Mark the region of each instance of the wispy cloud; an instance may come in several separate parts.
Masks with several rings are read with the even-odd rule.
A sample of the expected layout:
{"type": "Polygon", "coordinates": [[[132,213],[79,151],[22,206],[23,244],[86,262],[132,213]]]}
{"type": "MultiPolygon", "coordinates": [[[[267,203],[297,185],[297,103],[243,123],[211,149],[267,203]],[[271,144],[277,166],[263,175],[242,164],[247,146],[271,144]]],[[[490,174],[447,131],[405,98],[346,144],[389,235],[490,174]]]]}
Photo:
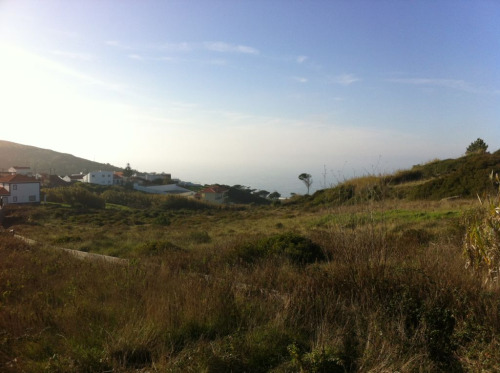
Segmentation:
{"type": "MultiPolygon", "coordinates": [[[[115,40],[108,40],[104,43],[113,48],[132,51],[149,51],[179,53],[183,53],[194,52],[202,50],[223,53],[237,53],[251,55],[256,55],[261,54],[259,50],[250,46],[238,44],[227,43],[222,41],[198,42],[181,42],[169,43],[171,42],[149,44],[141,46],[134,46],[115,40]]],[[[138,53],[128,54],[128,58],[147,60],[159,59],[156,57],[146,57],[138,53]]],[[[302,56],[303,59],[302,62],[308,57],[302,56]]]]}
{"type": "Polygon", "coordinates": [[[428,86],[441,87],[458,90],[464,91],[472,93],[478,93],[482,90],[475,87],[463,80],[445,79],[421,78],[397,78],[395,79],[388,79],[389,82],[404,84],[414,85],[419,86],[428,86]]]}
{"type": "Polygon", "coordinates": [[[305,62],[308,58],[307,56],[301,55],[299,56],[297,56],[296,61],[297,63],[301,64],[305,62]]]}
{"type": "Polygon", "coordinates": [[[361,81],[362,79],[358,77],[353,74],[343,74],[330,78],[331,83],[338,84],[345,86],[348,86],[354,83],[361,81]]]}
{"type": "Polygon", "coordinates": [[[134,48],[129,45],[128,45],[116,40],[108,40],[104,42],[104,43],[109,46],[120,49],[129,50],[130,50],[134,48]]]}
{"type": "Polygon", "coordinates": [[[208,61],[207,60],[206,64],[211,65],[220,66],[224,66],[228,65],[228,62],[226,60],[222,59],[212,59],[208,61]]]}
{"type": "Polygon", "coordinates": [[[52,50],[52,54],[63,57],[71,59],[81,60],[86,61],[90,61],[95,60],[95,56],[92,55],[87,53],[73,52],[57,50],[52,50]]]}
{"type": "Polygon", "coordinates": [[[39,71],[45,72],[48,70],[74,79],[86,85],[99,87],[99,88],[123,94],[131,94],[127,86],[123,84],[110,82],[87,74],[75,69],[71,68],[66,65],[52,59],[49,59],[16,47],[6,47],[2,48],[0,44],[0,52],[4,52],[8,58],[13,58],[29,66],[35,65],[39,71]]]}
{"type": "Polygon", "coordinates": [[[145,58],[142,56],[138,54],[129,54],[128,56],[129,58],[134,60],[143,61],[145,58]]]}
{"type": "Polygon", "coordinates": [[[222,52],[229,52],[236,53],[251,54],[256,55],[260,53],[259,50],[249,46],[241,45],[236,45],[223,42],[207,42],[203,43],[204,48],[211,51],[222,52]]]}
{"type": "Polygon", "coordinates": [[[189,52],[196,48],[195,47],[193,43],[183,42],[180,42],[176,43],[167,43],[153,44],[147,47],[150,49],[155,49],[164,51],[175,52],[189,52]]]}
{"type": "Polygon", "coordinates": [[[141,61],[166,62],[172,62],[179,61],[179,59],[173,57],[165,56],[155,57],[154,55],[153,57],[135,53],[136,54],[131,54],[127,55],[128,58],[137,61],[141,61]]]}
{"type": "Polygon", "coordinates": [[[292,77],[293,80],[299,83],[307,83],[308,81],[308,79],[303,77],[292,77]]]}

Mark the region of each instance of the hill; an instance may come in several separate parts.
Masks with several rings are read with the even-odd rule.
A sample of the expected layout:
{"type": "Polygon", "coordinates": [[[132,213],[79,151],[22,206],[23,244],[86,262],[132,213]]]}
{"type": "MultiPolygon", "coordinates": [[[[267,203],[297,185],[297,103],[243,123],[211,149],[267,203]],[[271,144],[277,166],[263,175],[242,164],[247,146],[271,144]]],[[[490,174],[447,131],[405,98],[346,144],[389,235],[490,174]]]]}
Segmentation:
{"type": "Polygon", "coordinates": [[[83,172],[93,170],[103,170],[118,171],[122,168],[106,164],[91,161],[68,154],[32,146],[24,145],[12,142],[0,140],[0,170],[6,171],[11,166],[30,166],[34,172],[45,173],[56,173],[60,175],[83,172]]]}
{"type": "Polygon", "coordinates": [[[317,204],[327,203],[344,204],[358,203],[364,200],[378,200],[384,198],[403,198],[415,200],[435,200],[458,197],[465,198],[472,198],[497,191],[498,186],[493,184],[489,177],[491,173],[500,173],[500,149],[493,153],[472,154],[454,159],[437,160],[424,164],[415,165],[411,169],[399,171],[391,175],[370,175],[349,180],[332,188],[321,190],[310,196],[298,198],[293,202],[298,203],[302,201],[317,204]]]}

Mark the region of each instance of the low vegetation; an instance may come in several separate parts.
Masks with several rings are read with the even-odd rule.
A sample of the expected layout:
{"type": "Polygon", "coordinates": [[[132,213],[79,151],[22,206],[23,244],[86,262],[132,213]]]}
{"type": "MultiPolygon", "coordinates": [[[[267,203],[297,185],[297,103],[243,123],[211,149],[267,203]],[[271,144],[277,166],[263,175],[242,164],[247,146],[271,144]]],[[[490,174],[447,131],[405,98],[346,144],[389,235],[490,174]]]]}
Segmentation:
{"type": "MultiPolygon", "coordinates": [[[[170,372],[246,372],[495,371],[500,360],[500,287],[497,280],[499,231],[497,188],[495,174],[475,191],[482,199],[446,198],[415,199],[411,191],[426,179],[429,171],[426,167],[389,176],[371,176],[348,181],[334,188],[268,206],[219,206],[158,196],[141,195],[118,189],[86,191],[105,202],[105,209],[64,200],[34,206],[8,207],[3,224],[5,230],[0,237],[0,370],[7,372],[128,372],[147,371],[170,372]],[[55,247],[128,258],[128,265],[93,260],[82,260],[55,247]],[[11,229],[38,242],[32,246],[9,234],[11,229]]],[[[470,154],[462,165],[479,162],[484,154],[470,154]]]]}

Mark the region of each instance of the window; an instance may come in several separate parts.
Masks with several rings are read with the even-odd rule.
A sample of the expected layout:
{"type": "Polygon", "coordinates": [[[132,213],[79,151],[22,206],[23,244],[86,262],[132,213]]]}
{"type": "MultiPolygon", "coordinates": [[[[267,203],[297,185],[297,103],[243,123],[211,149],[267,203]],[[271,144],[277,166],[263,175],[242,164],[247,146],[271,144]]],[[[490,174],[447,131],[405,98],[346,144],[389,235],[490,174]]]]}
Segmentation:
{"type": "Polygon", "coordinates": [[[17,190],[17,184],[13,184],[13,186],[12,184],[13,190],[17,190]]]}
{"type": "Polygon", "coordinates": [[[36,195],[30,195],[29,197],[29,201],[31,202],[35,202],[36,200],[36,195]]]}
{"type": "Polygon", "coordinates": [[[13,200],[14,203],[17,202],[17,196],[15,196],[14,195],[13,200]]]}

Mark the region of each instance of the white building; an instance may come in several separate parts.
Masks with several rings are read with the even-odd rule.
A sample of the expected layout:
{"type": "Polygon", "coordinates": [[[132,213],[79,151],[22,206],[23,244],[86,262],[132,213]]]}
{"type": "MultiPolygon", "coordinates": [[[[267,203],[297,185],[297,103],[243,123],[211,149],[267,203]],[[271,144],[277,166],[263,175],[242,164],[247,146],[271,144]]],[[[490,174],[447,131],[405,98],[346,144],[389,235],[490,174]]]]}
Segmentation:
{"type": "Polygon", "coordinates": [[[9,173],[14,174],[30,176],[32,175],[32,172],[30,167],[18,166],[12,166],[14,167],[10,167],[8,171],[9,173]]]}
{"type": "Polygon", "coordinates": [[[171,178],[171,174],[165,173],[164,172],[160,173],[153,172],[151,173],[134,173],[133,177],[147,181],[152,182],[156,180],[161,180],[166,182],[170,182],[172,180],[171,178]]]}
{"type": "Polygon", "coordinates": [[[226,188],[218,185],[212,185],[214,186],[207,187],[200,191],[198,194],[203,200],[214,203],[225,203],[227,200],[227,194],[229,190],[229,189],[226,188]]]}
{"type": "Polygon", "coordinates": [[[28,176],[15,174],[16,175],[9,175],[0,177],[0,195],[2,204],[38,203],[40,202],[40,181],[28,176]]]}
{"type": "Polygon", "coordinates": [[[83,177],[83,182],[101,185],[113,185],[113,171],[93,171],[83,177]]]}

